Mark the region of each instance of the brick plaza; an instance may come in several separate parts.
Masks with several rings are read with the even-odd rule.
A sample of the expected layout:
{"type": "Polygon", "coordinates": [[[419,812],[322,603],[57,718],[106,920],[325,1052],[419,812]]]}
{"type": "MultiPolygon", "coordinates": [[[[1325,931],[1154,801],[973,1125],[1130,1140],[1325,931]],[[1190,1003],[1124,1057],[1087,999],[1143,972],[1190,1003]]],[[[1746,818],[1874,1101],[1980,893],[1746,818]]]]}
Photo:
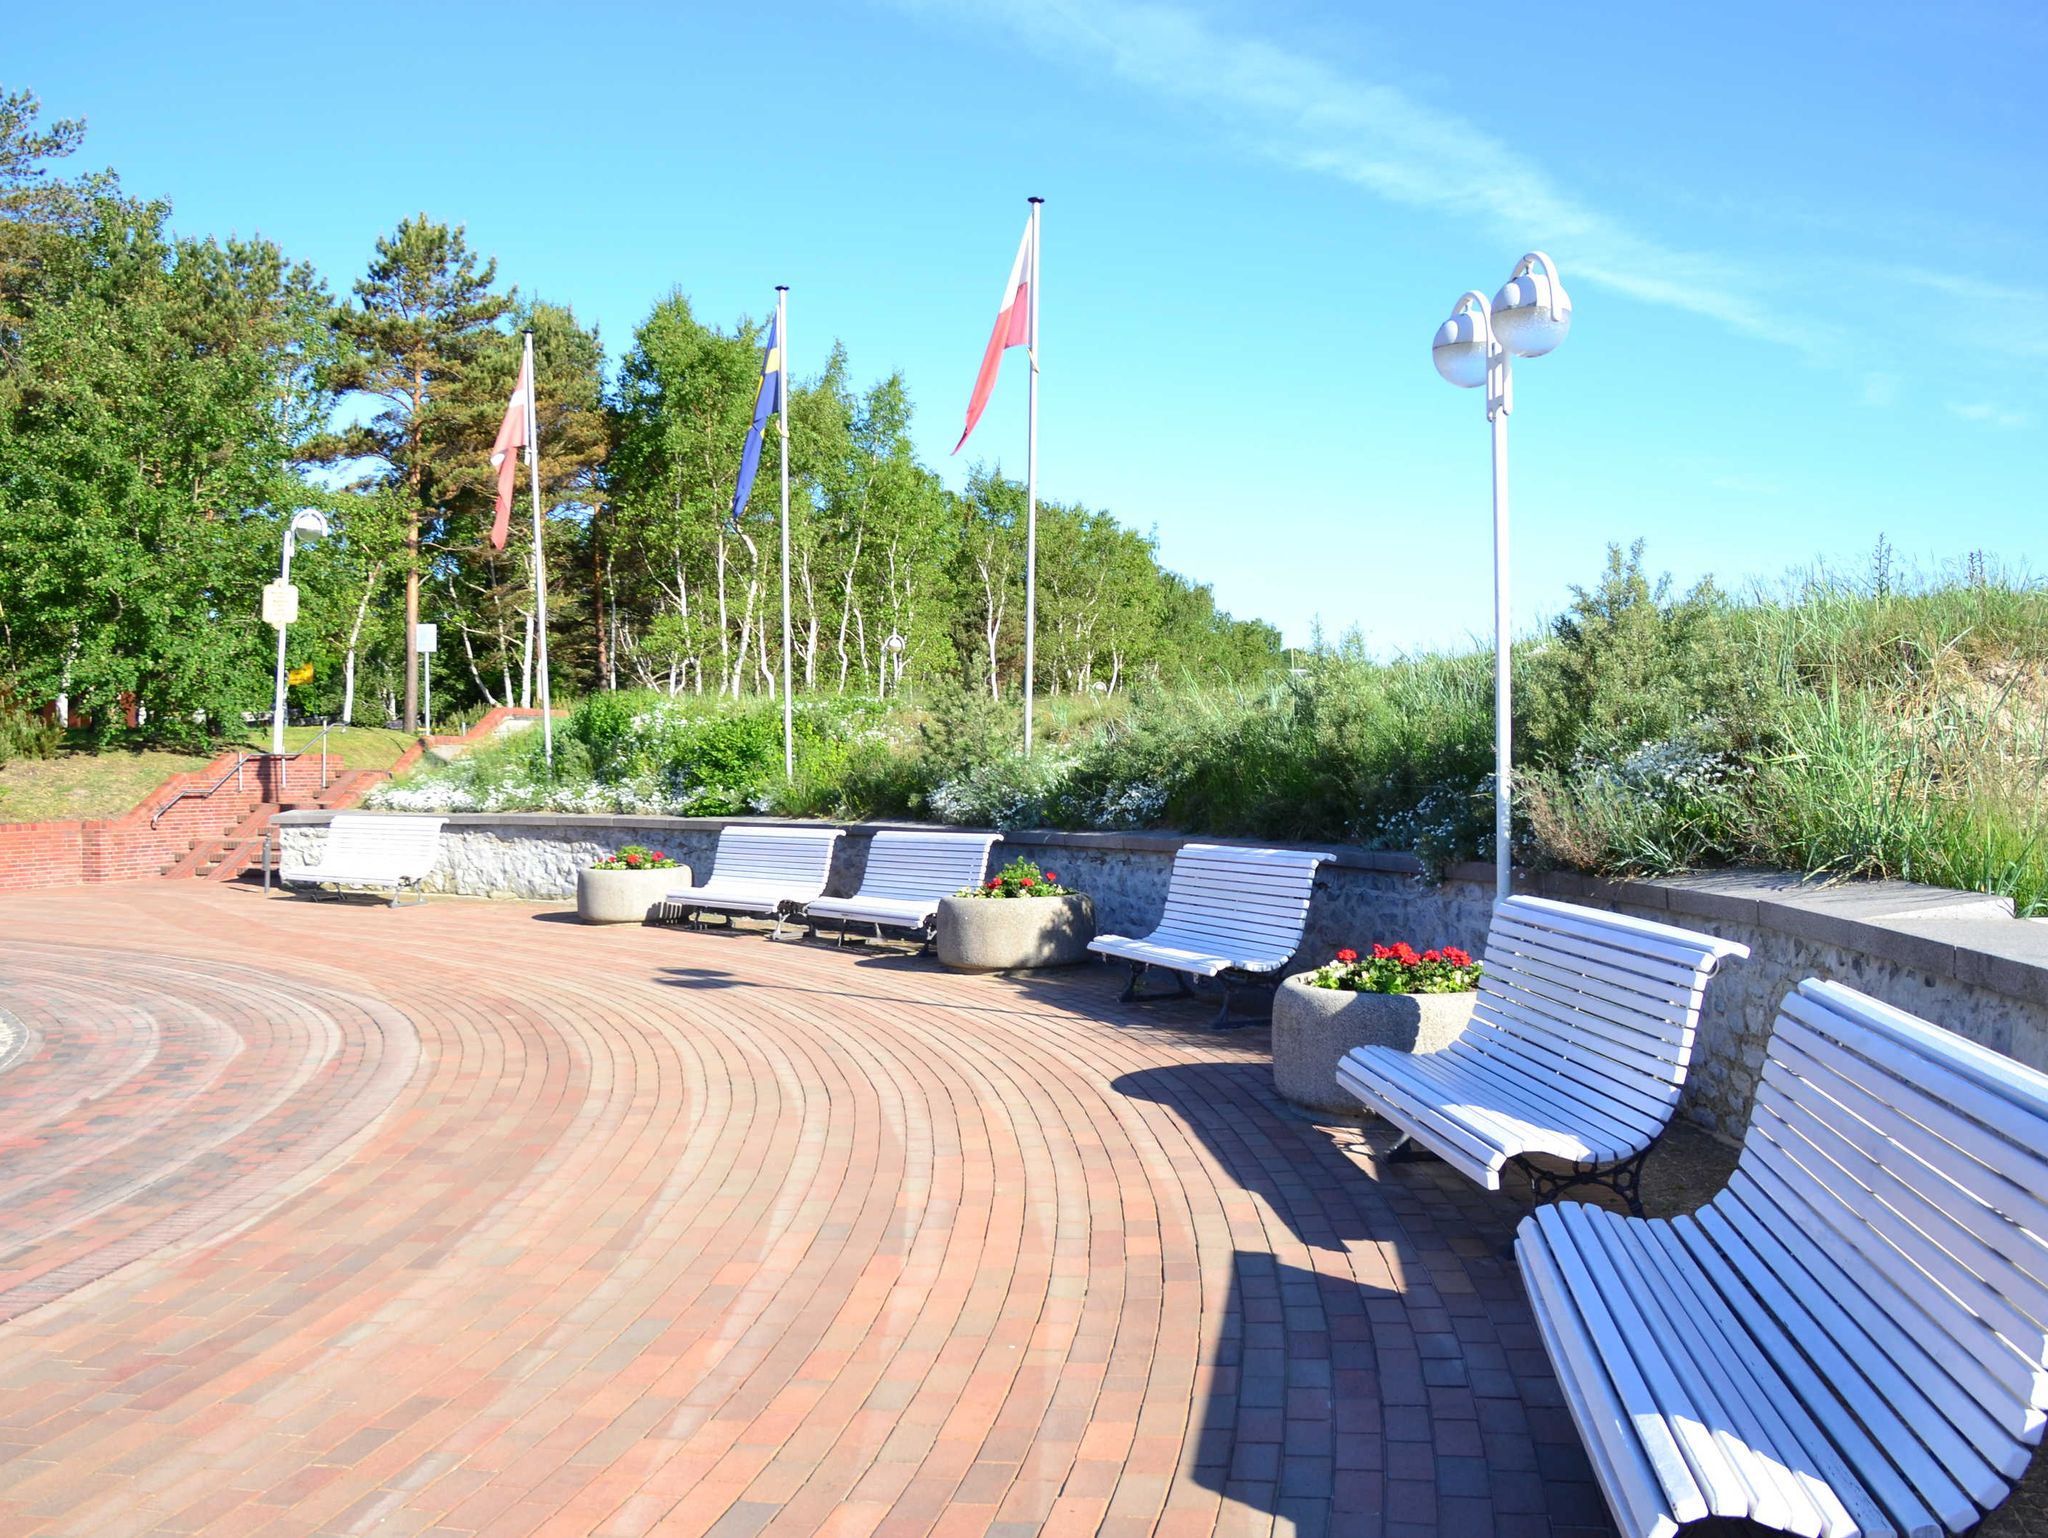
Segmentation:
{"type": "Polygon", "coordinates": [[[147,881],[0,897],[0,1534],[980,1535],[1095,1534],[1565,1535],[1610,1529],[1503,1245],[1524,1205],[1468,1187],[1435,1163],[1377,1165],[1385,1134],[1321,1125],[1275,1099],[1263,1031],[1207,1032],[1207,1005],[1120,1006],[1107,968],[1012,978],[952,976],[920,957],[668,928],[585,928],[540,905],[449,901],[408,909],[271,898],[237,885],[147,881]]]}

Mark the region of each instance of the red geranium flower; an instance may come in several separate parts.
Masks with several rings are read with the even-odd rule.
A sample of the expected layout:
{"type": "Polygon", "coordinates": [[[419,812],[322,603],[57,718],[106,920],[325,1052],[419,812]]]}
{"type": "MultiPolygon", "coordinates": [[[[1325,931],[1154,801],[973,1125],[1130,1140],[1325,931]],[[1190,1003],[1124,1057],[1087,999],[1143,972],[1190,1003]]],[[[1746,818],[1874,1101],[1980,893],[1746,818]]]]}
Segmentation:
{"type": "Polygon", "coordinates": [[[1440,950],[1432,949],[1422,953],[1422,961],[1433,963],[1444,959],[1440,950]]]}
{"type": "Polygon", "coordinates": [[[985,882],[985,888],[992,889],[999,887],[1001,883],[999,878],[991,878],[985,882]]]}
{"type": "Polygon", "coordinates": [[[1057,883],[1058,879],[1057,873],[1050,870],[1044,872],[1044,879],[1049,883],[1057,883]]]}
{"type": "Polygon", "coordinates": [[[1455,966],[1462,967],[1469,966],[1472,961],[1470,954],[1461,948],[1453,947],[1445,947],[1442,952],[1443,959],[1455,966]]]}
{"type": "Polygon", "coordinates": [[[1336,952],[1336,960],[1341,963],[1352,963],[1358,960],[1358,953],[1351,949],[1342,949],[1336,952]]]}
{"type": "Polygon", "coordinates": [[[1371,948],[1373,959],[1382,960],[1394,958],[1395,952],[1390,948],[1382,944],[1375,943],[1371,948]]]}

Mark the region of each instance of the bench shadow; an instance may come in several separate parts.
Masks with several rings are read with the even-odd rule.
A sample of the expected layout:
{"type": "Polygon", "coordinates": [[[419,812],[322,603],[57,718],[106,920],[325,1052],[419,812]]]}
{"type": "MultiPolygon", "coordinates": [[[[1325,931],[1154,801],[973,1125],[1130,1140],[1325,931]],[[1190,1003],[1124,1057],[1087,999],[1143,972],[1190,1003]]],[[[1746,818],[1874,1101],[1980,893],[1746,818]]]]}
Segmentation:
{"type": "Polygon", "coordinates": [[[1116,1093],[1168,1107],[1239,1186],[1258,1196],[1302,1244],[1329,1249],[1406,1238],[1402,1220],[1388,1204],[1375,1176],[1345,1154],[1331,1134],[1282,1101],[1273,1087],[1271,1064],[1261,1058],[1171,1064],[1127,1073],[1111,1082],[1116,1093]]]}
{"type": "Polygon", "coordinates": [[[696,989],[728,989],[749,986],[745,982],[729,973],[706,968],[670,967],[658,969],[654,980],[666,986],[696,989]]]}
{"type": "MultiPolygon", "coordinates": [[[[1384,1351],[1376,1343],[1375,1315],[1393,1319],[1404,1311],[1400,1294],[1338,1272],[1327,1273],[1283,1263],[1267,1252],[1235,1251],[1229,1291],[1216,1337],[1204,1345],[1209,1384],[1195,1435],[1193,1481],[1237,1506],[1284,1520],[1295,1534],[1339,1535],[1381,1531],[1385,1519],[1389,1397],[1427,1418],[1426,1391],[1412,1343],[1384,1351]]],[[[1408,1429],[1396,1414],[1395,1431],[1408,1429]]]]}

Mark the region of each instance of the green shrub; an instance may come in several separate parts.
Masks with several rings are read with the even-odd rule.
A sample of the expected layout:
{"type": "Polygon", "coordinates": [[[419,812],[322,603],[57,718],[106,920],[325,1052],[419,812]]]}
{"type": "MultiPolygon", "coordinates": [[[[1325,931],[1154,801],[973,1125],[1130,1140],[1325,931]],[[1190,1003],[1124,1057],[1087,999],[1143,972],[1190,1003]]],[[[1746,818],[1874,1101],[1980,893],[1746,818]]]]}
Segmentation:
{"type": "Polygon", "coordinates": [[[47,759],[55,757],[64,744],[63,729],[52,722],[47,722],[20,702],[12,689],[0,684],[0,766],[14,759],[47,759]]]}

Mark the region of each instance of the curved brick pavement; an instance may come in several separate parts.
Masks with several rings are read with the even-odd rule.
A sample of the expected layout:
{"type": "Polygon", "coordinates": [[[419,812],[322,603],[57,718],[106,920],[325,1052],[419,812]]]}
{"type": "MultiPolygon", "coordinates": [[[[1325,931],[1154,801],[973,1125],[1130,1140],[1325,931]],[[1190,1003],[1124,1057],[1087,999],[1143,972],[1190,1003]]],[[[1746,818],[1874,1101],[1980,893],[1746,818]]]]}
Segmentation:
{"type": "Polygon", "coordinates": [[[1509,1214],[1425,1164],[1384,1171],[1273,1102],[1259,1034],[1192,1031],[1202,1012],[1121,1010],[1102,970],[1031,981],[946,976],[926,962],[659,929],[589,930],[528,905],[443,903],[407,910],[261,899],[251,890],[156,882],[0,899],[0,1002],[19,1045],[0,1073],[0,1534],[572,1534],[1557,1533],[1604,1529],[1604,1514],[1500,1246],[1509,1214]]]}

